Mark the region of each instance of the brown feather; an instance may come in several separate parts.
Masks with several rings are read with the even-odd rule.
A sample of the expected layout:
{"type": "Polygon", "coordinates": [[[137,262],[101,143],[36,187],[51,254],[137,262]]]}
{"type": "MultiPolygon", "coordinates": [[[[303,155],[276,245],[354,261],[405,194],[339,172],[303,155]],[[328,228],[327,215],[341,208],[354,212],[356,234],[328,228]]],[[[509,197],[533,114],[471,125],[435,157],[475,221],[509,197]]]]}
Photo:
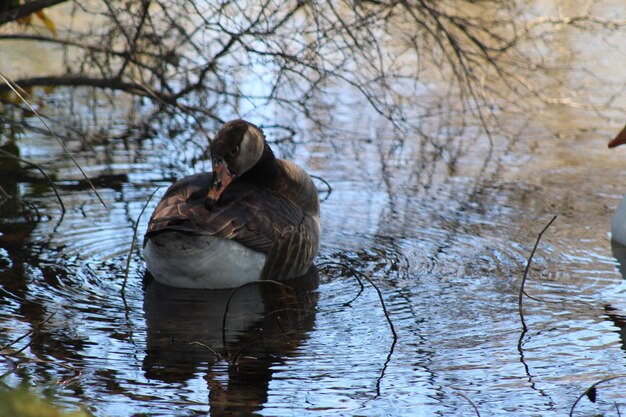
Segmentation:
{"type": "MultiPolygon", "coordinates": [[[[170,230],[195,234],[202,233],[221,238],[234,240],[258,252],[269,255],[274,245],[277,259],[271,256],[273,262],[279,262],[289,258],[287,251],[294,240],[298,247],[304,245],[307,238],[307,233],[303,233],[304,213],[289,200],[270,190],[251,186],[246,183],[235,182],[224,192],[220,201],[208,209],[204,206],[205,197],[212,179],[212,173],[202,173],[183,178],[169,188],[156,208],[149,222],[146,238],[170,230]]],[[[299,264],[304,260],[300,256],[295,264],[299,264]]]]}

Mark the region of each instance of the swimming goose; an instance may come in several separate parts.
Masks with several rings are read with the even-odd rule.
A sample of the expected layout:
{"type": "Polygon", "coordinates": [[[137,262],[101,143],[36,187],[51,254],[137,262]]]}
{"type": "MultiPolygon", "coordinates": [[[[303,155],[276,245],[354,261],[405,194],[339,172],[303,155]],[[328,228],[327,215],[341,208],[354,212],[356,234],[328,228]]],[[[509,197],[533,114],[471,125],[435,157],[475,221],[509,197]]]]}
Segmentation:
{"type": "Polygon", "coordinates": [[[144,240],[144,255],[147,269],[157,281],[170,286],[188,288],[233,288],[248,282],[261,279],[287,279],[303,275],[311,265],[319,247],[320,226],[318,197],[316,187],[308,174],[292,162],[276,158],[268,144],[261,129],[245,120],[234,120],[225,124],[217,133],[211,147],[213,173],[200,173],[183,178],[172,185],[166,192],[152,214],[144,240]]]}
{"type": "MultiPolygon", "coordinates": [[[[612,219],[611,230],[612,241],[616,242],[622,245],[626,246],[626,194],[621,201],[612,219]]],[[[619,134],[614,139],[609,142],[608,147],[612,148],[626,143],[626,125],[619,134]]]]}

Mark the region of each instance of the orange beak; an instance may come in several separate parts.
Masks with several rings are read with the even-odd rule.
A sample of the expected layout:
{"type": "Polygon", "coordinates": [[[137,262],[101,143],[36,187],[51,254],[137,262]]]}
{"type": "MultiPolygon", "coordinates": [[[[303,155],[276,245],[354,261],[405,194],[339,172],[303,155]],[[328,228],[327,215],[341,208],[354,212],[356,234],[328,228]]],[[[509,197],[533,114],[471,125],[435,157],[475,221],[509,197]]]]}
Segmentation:
{"type": "Polygon", "coordinates": [[[220,197],[223,192],[228,186],[232,181],[235,177],[229,171],[227,165],[223,162],[213,163],[213,179],[208,193],[207,200],[207,204],[212,204],[218,201],[220,197]]]}
{"type": "Polygon", "coordinates": [[[626,125],[619,134],[612,140],[608,143],[608,147],[611,148],[621,145],[626,143],[626,125]]]}

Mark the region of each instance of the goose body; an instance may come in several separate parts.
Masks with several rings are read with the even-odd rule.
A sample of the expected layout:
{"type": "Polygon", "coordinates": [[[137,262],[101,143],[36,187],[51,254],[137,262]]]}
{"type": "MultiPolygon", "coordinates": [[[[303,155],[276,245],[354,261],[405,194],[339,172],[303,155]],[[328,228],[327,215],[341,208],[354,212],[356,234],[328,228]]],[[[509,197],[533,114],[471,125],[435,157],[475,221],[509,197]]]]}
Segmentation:
{"type": "MultiPolygon", "coordinates": [[[[626,194],[622,199],[618,207],[613,216],[611,227],[611,240],[624,246],[626,246],[626,194]]],[[[619,134],[612,140],[608,143],[609,149],[626,143],[626,125],[619,134]]]]}
{"type": "Polygon", "coordinates": [[[157,281],[170,286],[188,288],[231,288],[260,279],[288,279],[302,275],[310,268],[319,246],[319,202],[316,189],[309,175],[302,169],[292,162],[275,158],[260,129],[251,123],[241,120],[235,120],[225,124],[217,134],[211,148],[213,172],[192,175],[175,182],[166,192],[152,214],[144,240],[144,255],[147,269],[157,281]]]}

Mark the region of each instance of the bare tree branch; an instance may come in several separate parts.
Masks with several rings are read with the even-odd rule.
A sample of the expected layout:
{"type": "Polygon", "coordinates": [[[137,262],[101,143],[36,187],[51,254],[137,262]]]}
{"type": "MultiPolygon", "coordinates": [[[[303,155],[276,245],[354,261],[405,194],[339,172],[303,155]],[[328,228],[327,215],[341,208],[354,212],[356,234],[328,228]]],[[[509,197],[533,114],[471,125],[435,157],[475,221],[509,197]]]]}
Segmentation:
{"type": "MultiPolygon", "coordinates": [[[[265,0],[251,5],[240,1],[199,3],[182,1],[142,0],[125,6],[111,0],[92,3],[73,2],[82,22],[92,19],[98,22],[85,31],[82,27],[64,29],[58,39],[16,32],[0,34],[0,43],[12,40],[44,41],[63,46],[65,72],[14,77],[22,87],[51,85],[108,89],[151,99],[159,109],[182,110],[194,117],[208,116],[215,120],[227,119],[240,112],[242,99],[254,109],[272,105],[315,119],[319,109],[312,112],[311,101],[343,86],[358,92],[370,108],[387,119],[400,131],[412,130],[440,152],[446,145],[426,133],[422,118],[435,117],[431,105],[420,102],[421,90],[434,69],[448,85],[441,90],[442,99],[459,109],[460,117],[471,112],[486,131],[497,110],[493,105],[501,100],[529,107],[538,102],[546,105],[589,106],[569,97],[555,97],[533,85],[533,75],[546,64],[526,53],[529,42],[548,42],[544,37],[565,26],[582,30],[593,27],[612,32],[626,25],[624,21],[613,21],[595,16],[588,10],[577,16],[536,16],[524,8],[528,3],[509,0],[372,0],[366,1],[328,0],[321,2],[294,0],[265,0]]],[[[39,0],[27,4],[45,4],[39,0]]]]}

